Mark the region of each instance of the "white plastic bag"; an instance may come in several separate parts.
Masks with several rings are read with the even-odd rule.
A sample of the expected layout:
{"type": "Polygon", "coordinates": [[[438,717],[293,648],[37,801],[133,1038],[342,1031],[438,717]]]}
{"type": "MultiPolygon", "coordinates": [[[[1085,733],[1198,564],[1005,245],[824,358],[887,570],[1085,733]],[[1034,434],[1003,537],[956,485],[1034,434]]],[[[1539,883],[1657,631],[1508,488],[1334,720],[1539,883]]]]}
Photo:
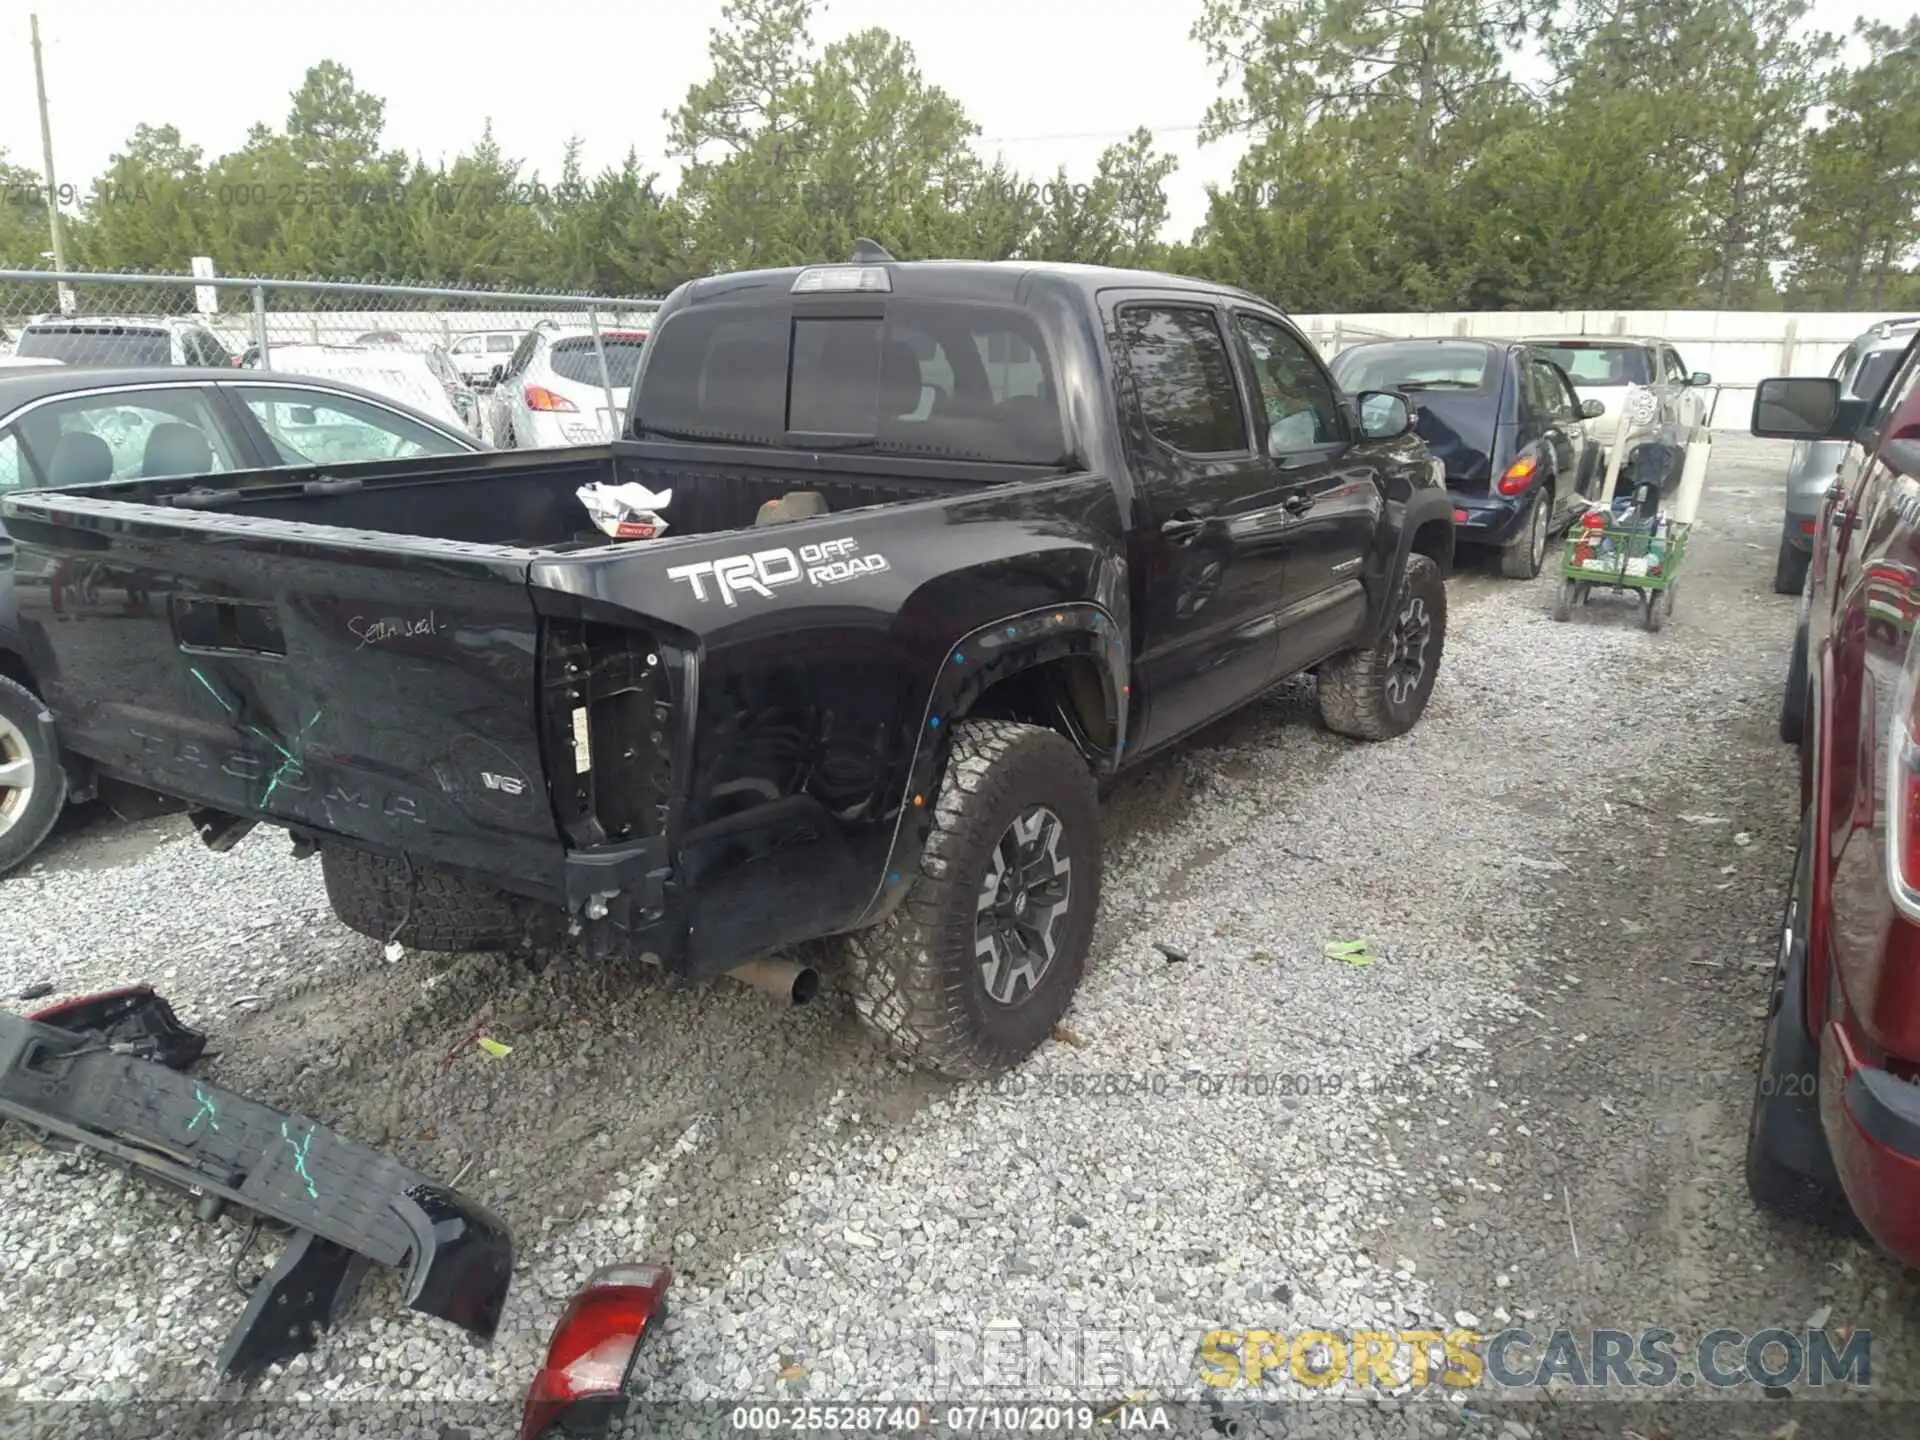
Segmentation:
{"type": "Polygon", "coordinates": [[[671,503],[672,491],[654,492],[637,483],[610,485],[597,482],[578,488],[577,495],[598,529],[612,538],[624,540],[650,540],[663,535],[670,523],[659,513],[671,503]]]}

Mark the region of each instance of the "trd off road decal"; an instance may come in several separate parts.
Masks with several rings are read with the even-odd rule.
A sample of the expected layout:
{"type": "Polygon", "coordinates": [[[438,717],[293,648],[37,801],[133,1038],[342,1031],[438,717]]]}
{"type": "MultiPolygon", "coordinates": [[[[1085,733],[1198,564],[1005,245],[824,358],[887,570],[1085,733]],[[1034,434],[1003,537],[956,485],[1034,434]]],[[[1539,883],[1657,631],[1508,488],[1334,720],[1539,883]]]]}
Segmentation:
{"type": "Polygon", "coordinates": [[[772,599],[776,588],[803,583],[819,586],[831,585],[888,570],[888,561],[879,553],[859,554],[859,541],[850,537],[792,548],[776,547],[708,562],[671,567],[666,573],[669,579],[688,582],[696,600],[708,601],[715,592],[726,606],[736,606],[740,595],[749,593],[772,599]]]}

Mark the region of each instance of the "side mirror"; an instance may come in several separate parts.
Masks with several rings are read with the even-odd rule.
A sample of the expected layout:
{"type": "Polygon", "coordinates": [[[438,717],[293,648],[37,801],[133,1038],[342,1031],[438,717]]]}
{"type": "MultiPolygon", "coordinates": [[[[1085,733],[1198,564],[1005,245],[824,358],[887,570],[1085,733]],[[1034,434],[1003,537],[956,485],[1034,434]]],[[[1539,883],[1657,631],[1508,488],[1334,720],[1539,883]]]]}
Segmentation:
{"type": "Polygon", "coordinates": [[[1579,414],[1582,419],[1591,419],[1596,418],[1604,414],[1604,403],[1598,400],[1590,398],[1580,401],[1579,414]]]}
{"type": "Polygon", "coordinates": [[[1363,436],[1368,439],[1391,439],[1406,434],[1413,426],[1412,408],[1405,396],[1393,391],[1367,391],[1360,394],[1357,398],[1363,436]]]}
{"type": "Polygon", "coordinates": [[[503,362],[490,367],[489,375],[491,383],[498,384],[503,380],[506,366],[503,362]]]}
{"type": "Polygon", "coordinates": [[[1702,371],[1695,371],[1689,378],[1687,384],[1691,387],[1706,387],[1712,383],[1710,373],[1702,371]]]}
{"type": "Polygon", "coordinates": [[[1840,383],[1831,377],[1775,377],[1761,381],[1756,390],[1750,428],[1753,436],[1799,440],[1852,439],[1859,420],[1856,415],[1844,434],[1835,432],[1842,419],[1840,383]]]}
{"type": "Polygon", "coordinates": [[[317,418],[314,408],[307,406],[292,406],[290,413],[291,423],[303,426],[312,426],[317,424],[317,418]]]}

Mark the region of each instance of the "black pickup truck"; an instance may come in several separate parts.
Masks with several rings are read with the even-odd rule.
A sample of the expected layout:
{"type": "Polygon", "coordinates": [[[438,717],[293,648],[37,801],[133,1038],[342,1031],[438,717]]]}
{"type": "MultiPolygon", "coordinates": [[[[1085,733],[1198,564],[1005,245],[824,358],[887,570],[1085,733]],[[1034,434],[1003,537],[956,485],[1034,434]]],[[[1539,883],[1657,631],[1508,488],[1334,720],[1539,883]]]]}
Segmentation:
{"type": "Polygon", "coordinates": [[[662,306],[633,387],[622,440],[595,447],[120,482],[8,495],[3,514],[20,550],[20,626],[63,743],[110,782],[167,796],[220,849],[259,822],[286,828],[301,855],[318,852],[335,912],[358,932],[427,949],[502,949],[569,936],[701,978],[833,936],[860,1014],[903,1055],[956,1077],[992,1074],[1036,1047],[1068,1005],[1086,960],[1101,880],[1095,806],[1100,782],[1295,673],[1313,668],[1326,724],[1367,740],[1399,736],[1422,715],[1442,654],[1454,534],[1448,495],[1399,395],[1347,397],[1285,316],[1248,293],[1161,274],[1021,263],[897,262],[864,254],[856,263],[723,275],[682,285],[662,306]],[[576,491],[594,481],[671,491],[663,537],[615,542],[593,527],[576,491]],[[43,577],[76,560],[87,564],[97,604],[71,615],[43,577]]]}

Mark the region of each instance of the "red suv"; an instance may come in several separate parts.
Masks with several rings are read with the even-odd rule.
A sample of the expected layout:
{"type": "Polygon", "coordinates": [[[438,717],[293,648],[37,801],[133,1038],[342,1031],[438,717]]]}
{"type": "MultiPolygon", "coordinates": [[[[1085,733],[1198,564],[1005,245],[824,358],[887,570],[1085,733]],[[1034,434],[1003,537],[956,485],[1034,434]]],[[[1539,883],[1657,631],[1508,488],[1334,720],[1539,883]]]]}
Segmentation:
{"type": "Polygon", "coordinates": [[[1914,632],[1920,613],[1920,339],[1913,341],[1877,396],[1847,400],[1830,378],[1778,378],[1761,383],[1750,428],[1755,435],[1803,440],[1842,439],[1852,442],[1818,520],[1781,719],[1782,736],[1800,747],[1802,823],[1752,1114],[1747,1165],[1752,1194],[1766,1208],[1862,1230],[1908,1264],[1920,1265],[1920,647],[1914,632]]]}

